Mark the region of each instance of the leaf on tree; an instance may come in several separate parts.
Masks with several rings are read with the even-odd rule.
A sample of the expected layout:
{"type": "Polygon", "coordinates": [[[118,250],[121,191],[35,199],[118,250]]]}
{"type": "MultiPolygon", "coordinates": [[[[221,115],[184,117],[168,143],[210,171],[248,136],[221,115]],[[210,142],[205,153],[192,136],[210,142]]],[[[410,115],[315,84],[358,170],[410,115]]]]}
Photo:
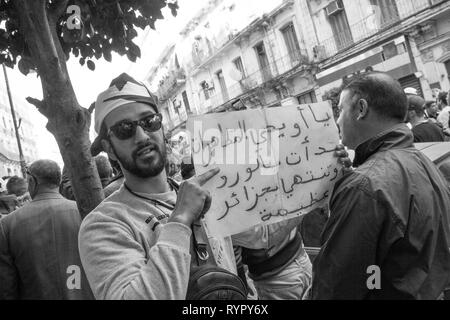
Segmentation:
{"type": "Polygon", "coordinates": [[[102,56],[102,52],[100,48],[95,50],[95,54],[94,55],[97,60],[99,60],[102,56]]]}
{"type": "Polygon", "coordinates": [[[112,61],[112,57],[111,52],[109,49],[108,51],[104,51],[103,54],[104,59],[109,62],[110,62],[112,61]]]}
{"type": "Polygon", "coordinates": [[[129,47],[129,51],[135,56],[140,58],[141,56],[141,51],[139,47],[140,46],[138,46],[132,42],[130,40],[129,47]]]}
{"type": "Polygon", "coordinates": [[[18,64],[18,67],[21,73],[25,75],[29,75],[28,74],[30,70],[30,69],[24,59],[21,59],[18,64]]]}
{"type": "Polygon", "coordinates": [[[177,11],[179,8],[179,7],[177,2],[173,2],[175,3],[168,3],[168,7],[169,7],[173,16],[176,17],[177,15],[177,11]]]}
{"type": "Polygon", "coordinates": [[[137,58],[135,54],[129,51],[127,51],[127,57],[130,61],[135,62],[136,62],[137,58]]]}
{"type": "Polygon", "coordinates": [[[95,64],[92,60],[88,60],[87,63],[87,67],[92,71],[96,70],[95,69],[95,64]]]}
{"type": "Polygon", "coordinates": [[[79,61],[79,63],[83,66],[85,63],[85,58],[80,58],[79,61]]]}
{"type": "Polygon", "coordinates": [[[130,28],[128,31],[128,39],[131,40],[138,36],[137,32],[134,28],[130,28]]]}

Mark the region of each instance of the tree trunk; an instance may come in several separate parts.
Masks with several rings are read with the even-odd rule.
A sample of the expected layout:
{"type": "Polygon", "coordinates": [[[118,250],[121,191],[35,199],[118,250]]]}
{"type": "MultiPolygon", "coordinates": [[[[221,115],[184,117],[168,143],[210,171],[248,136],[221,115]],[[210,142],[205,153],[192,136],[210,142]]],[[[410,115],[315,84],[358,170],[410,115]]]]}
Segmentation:
{"type": "Polygon", "coordinates": [[[60,12],[49,12],[46,0],[14,0],[20,20],[21,32],[24,36],[33,60],[37,66],[43,89],[43,101],[38,101],[34,99],[28,99],[48,120],[47,128],[56,138],[64,163],[70,173],[73,189],[82,219],[102,201],[104,197],[100,179],[90,152],[89,132],[91,121],[90,114],[87,109],[81,107],[77,100],[71,83],[66,64],[66,58],[56,32],[56,21],[67,5],[67,0],[61,1],[60,12]]]}

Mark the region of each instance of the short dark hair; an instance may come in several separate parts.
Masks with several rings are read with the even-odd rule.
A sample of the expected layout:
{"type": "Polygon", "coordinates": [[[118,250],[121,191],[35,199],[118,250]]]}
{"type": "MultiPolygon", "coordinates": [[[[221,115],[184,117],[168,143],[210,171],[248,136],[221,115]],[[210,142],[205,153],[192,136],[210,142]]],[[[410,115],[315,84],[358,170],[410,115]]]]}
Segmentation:
{"type": "Polygon", "coordinates": [[[431,108],[435,103],[436,105],[436,102],[434,101],[426,101],[424,108],[427,109],[431,108]]]}
{"type": "Polygon", "coordinates": [[[426,102],[424,99],[419,96],[410,95],[412,96],[408,96],[408,110],[411,111],[416,111],[414,112],[418,115],[416,116],[422,117],[424,114],[424,109],[426,102]]]}
{"type": "Polygon", "coordinates": [[[438,100],[442,102],[443,104],[448,105],[448,93],[446,92],[440,92],[438,96],[438,100]]]}
{"type": "Polygon", "coordinates": [[[61,170],[58,164],[51,160],[37,160],[31,164],[28,170],[32,176],[36,178],[38,183],[43,185],[54,186],[59,186],[61,179],[61,170]]]}
{"type": "Polygon", "coordinates": [[[386,73],[380,72],[369,72],[354,77],[344,90],[349,90],[352,94],[357,96],[361,99],[365,99],[369,105],[374,109],[377,114],[388,119],[394,119],[403,122],[406,116],[408,106],[406,94],[405,93],[399,82],[386,73]]]}
{"type": "Polygon", "coordinates": [[[17,191],[18,188],[27,186],[27,182],[25,179],[18,176],[14,176],[10,178],[6,184],[6,186],[8,194],[16,194],[18,190],[17,191]]]}

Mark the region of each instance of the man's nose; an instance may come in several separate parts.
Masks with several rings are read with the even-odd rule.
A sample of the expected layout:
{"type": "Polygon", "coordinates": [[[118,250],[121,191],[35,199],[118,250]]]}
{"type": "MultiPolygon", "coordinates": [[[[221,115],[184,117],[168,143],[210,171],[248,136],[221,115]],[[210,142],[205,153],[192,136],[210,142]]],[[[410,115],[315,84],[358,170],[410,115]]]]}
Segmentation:
{"type": "Polygon", "coordinates": [[[146,132],[141,126],[137,126],[136,131],[135,138],[134,136],[135,142],[139,143],[139,142],[148,140],[149,139],[149,135],[146,132]]]}

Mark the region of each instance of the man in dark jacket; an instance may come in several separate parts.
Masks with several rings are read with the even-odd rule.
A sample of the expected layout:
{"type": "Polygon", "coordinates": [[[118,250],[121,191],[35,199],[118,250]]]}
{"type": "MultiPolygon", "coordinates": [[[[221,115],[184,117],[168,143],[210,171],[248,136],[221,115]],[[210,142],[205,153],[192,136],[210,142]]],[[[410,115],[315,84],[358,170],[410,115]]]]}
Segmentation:
{"type": "Polygon", "coordinates": [[[0,218],[4,215],[6,215],[10,213],[18,208],[18,201],[16,196],[14,195],[8,195],[7,192],[6,183],[1,177],[0,180],[0,218]]]}
{"type": "Polygon", "coordinates": [[[445,136],[442,129],[436,124],[425,118],[424,107],[426,103],[424,99],[419,96],[408,96],[408,109],[407,118],[408,122],[412,124],[412,130],[414,137],[414,143],[439,142],[445,142],[445,136]]]}
{"type": "Polygon", "coordinates": [[[312,294],[312,299],[437,299],[449,282],[450,269],[449,230],[450,195],[445,181],[434,164],[413,146],[413,134],[403,122],[407,111],[407,99],[399,83],[385,73],[369,73],[356,78],[342,92],[340,104],[342,112],[338,122],[340,127],[344,145],[355,151],[354,171],[347,174],[336,183],[330,202],[331,215],[322,235],[322,250],[314,262],[312,294]]]}
{"type": "Polygon", "coordinates": [[[33,163],[28,170],[28,187],[33,201],[0,220],[0,300],[9,299],[55,300],[66,299],[93,299],[92,293],[82,268],[78,250],[78,233],[81,221],[75,202],[64,199],[58,192],[61,175],[60,168],[55,162],[48,160],[40,160],[33,163]]]}

